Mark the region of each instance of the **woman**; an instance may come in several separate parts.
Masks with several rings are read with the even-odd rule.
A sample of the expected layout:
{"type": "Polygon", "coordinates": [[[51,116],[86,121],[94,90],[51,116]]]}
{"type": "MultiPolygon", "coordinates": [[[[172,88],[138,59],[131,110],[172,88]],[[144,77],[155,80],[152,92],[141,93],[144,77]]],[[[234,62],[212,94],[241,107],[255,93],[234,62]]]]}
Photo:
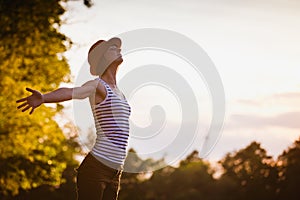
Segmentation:
{"type": "Polygon", "coordinates": [[[126,155],[126,150],[129,134],[129,123],[130,107],[124,96],[117,86],[116,81],[116,74],[119,66],[123,61],[121,53],[120,55],[121,40],[118,38],[113,38],[107,41],[101,39],[91,46],[88,55],[88,61],[90,65],[90,74],[99,76],[97,79],[88,81],[80,87],[70,88],[60,88],[44,95],[35,90],[28,88],[25,89],[33,94],[32,95],[18,100],[17,103],[23,102],[18,107],[23,112],[31,108],[30,114],[43,103],[53,103],[65,101],[73,99],[83,99],[89,97],[90,102],[94,118],[97,135],[96,141],[90,153],[85,158],[78,169],[77,180],[77,192],[79,200],[108,199],[110,200],[118,198],[121,175],[126,155]]]}

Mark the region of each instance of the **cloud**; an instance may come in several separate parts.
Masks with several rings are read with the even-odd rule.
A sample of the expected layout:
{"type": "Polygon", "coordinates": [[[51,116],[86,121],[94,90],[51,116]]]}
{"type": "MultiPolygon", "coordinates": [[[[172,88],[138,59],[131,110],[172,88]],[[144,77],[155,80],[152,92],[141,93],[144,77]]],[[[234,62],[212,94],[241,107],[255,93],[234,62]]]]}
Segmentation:
{"type": "Polygon", "coordinates": [[[226,129],[229,128],[229,129],[240,128],[261,128],[274,127],[278,127],[296,129],[300,129],[300,112],[285,112],[287,113],[282,113],[275,116],[264,116],[241,114],[233,114],[229,119],[228,125],[226,125],[226,129]]]}
{"type": "Polygon", "coordinates": [[[243,105],[252,106],[259,106],[260,104],[261,103],[256,100],[248,99],[240,99],[235,102],[243,105]]]}
{"type": "Polygon", "coordinates": [[[271,98],[287,99],[296,99],[300,100],[300,92],[287,92],[285,93],[280,93],[272,95],[271,94],[271,98]]]}
{"type": "Polygon", "coordinates": [[[236,101],[236,103],[247,106],[262,106],[271,102],[272,102],[273,106],[274,104],[297,108],[300,107],[300,92],[287,92],[283,93],[278,93],[263,97],[256,99],[240,99],[236,101]]]}
{"type": "Polygon", "coordinates": [[[230,129],[239,128],[252,128],[277,127],[289,128],[296,129],[300,128],[300,92],[286,92],[282,93],[278,93],[262,97],[255,99],[240,99],[235,102],[241,106],[237,112],[241,114],[233,114],[229,117],[229,121],[226,127],[230,129]]]}
{"type": "Polygon", "coordinates": [[[224,157],[228,153],[237,151],[245,147],[254,141],[261,143],[262,147],[267,150],[268,155],[273,156],[274,159],[279,155],[290,146],[291,146],[296,139],[299,139],[299,134],[297,134],[297,130],[291,130],[287,131],[283,128],[284,129],[278,128],[272,128],[267,130],[260,130],[256,131],[250,130],[229,130],[225,131],[217,144],[211,153],[208,157],[209,160],[219,160],[224,157]]]}
{"type": "Polygon", "coordinates": [[[273,118],[267,118],[266,120],[267,124],[269,124],[275,126],[282,126],[282,127],[298,129],[300,128],[300,112],[288,112],[279,115],[273,118]]]}

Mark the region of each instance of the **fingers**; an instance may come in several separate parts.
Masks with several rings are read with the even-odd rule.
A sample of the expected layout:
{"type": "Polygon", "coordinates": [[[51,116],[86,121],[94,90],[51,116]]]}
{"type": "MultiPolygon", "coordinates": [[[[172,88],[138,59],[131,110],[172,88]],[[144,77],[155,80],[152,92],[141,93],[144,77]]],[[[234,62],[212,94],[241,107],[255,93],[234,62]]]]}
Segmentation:
{"type": "Polygon", "coordinates": [[[31,115],[34,111],[35,108],[32,106],[30,106],[27,102],[25,103],[24,103],[18,106],[17,108],[19,109],[23,108],[21,111],[24,112],[29,109],[32,108],[29,114],[31,115]],[[27,106],[25,108],[22,107],[27,106]]]}
{"type": "Polygon", "coordinates": [[[27,91],[34,93],[36,91],[30,88],[26,88],[27,91]]]}
{"type": "Polygon", "coordinates": [[[18,103],[28,100],[27,99],[27,97],[20,99],[15,102],[18,103]]]}
{"type": "Polygon", "coordinates": [[[22,104],[17,107],[19,109],[25,106],[26,105],[28,105],[28,103],[26,102],[22,104]]]}
{"type": "Polygon", "coordinates": [[[34,111],[34,110],[33,106],[29,114],[31,115],[34,111]]]}
{"type": "MultiPolygon", "coordinates": [[[[20,111],[24,112],[31,108],[31,110],[29,114],[32,114],[33,113],[35,108],[33,107],[35,106],[31,105],[33,103],[28,101],[30,101],[30,97],[34,96],[34,94],[31,95],[31,96],[20,99],[15,102],[18,103],[25,102],[23,103],[16,108],[19,109],[23,109],[20,111]]],[[[30,88],[26,88],[26,90],[32,93],[36,93],[38,92],[30,88]]]]}
{"type": "Polygon", "coordinates": [[[23,109],[22,108],[22,112],[24,112],[30,108],[32,107],[28,105],[23,109]]]}
{"type": "MultiPolygon", "coordinates": [[[[19,103],[27,100],[28,97],[23,97],[25,98],[22,98],[16,101],[16,103],[19,103]]],[[[33,90],[30,88],[26,88],[26,90],[33,93],[34,92],[36,91],[34,90],[33,90]]]]}

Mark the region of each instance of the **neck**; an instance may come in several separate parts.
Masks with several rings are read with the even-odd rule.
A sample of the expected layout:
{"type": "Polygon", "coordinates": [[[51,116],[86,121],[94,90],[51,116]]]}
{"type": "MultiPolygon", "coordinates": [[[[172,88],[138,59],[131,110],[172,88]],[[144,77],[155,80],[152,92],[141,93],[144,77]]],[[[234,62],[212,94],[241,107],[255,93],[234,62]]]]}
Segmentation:
{"type": "Polygon", "coordinates": [[[102,79],[108,84],[115,87],[116,85],[116,74],[118,66],[116,66],[112,65],[108,67],[105,71],[101,77],[101,79],[102,79]]]}

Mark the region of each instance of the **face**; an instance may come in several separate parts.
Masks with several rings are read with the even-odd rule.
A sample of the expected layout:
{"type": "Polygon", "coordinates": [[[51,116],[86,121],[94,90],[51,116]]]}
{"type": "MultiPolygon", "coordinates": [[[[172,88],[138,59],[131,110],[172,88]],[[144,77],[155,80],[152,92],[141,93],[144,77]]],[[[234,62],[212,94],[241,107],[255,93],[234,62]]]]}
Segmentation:
{"type": "Polygon", "coordinates": [[[114,62],[118,62],[120,64],[123,60],[122,56],[120,52],[121,52],[121,49],[116,46],[117,45],[113,45],[111,46],[110,46],[104,54],[104,58],[110,63],[114,62]]]}

